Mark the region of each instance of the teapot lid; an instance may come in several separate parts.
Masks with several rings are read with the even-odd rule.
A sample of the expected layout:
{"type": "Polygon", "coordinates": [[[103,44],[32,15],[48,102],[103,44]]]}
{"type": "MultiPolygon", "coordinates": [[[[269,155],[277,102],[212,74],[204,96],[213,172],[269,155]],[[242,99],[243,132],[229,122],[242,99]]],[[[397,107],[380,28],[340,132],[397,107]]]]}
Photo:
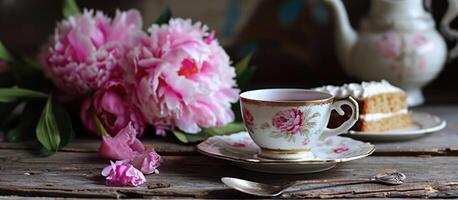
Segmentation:
{"type": "Polygon", "coordinates": [[[388,29],[407,30],[417,30],[428,29],[434,27],[435,25],[434,21],[430,13],[426,12],[422,0],[372,0],[369,15],[367,18],[362,20],[361,25],[361,30],[384,30],[388,29]]]}

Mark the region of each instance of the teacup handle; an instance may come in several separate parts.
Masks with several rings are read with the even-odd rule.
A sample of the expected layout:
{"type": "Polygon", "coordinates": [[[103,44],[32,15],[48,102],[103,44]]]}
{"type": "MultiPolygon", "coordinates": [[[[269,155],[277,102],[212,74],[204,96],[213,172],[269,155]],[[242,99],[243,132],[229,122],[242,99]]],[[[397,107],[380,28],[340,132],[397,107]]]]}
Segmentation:
{"type": "Polygon", "coordinates": [[[320,137],[321,141],[329,137],[338,135],[346,132],[358,121],[359,117],[359,109],[357,101],[352,97],[350,96],[346,99],[341,100],[334,102],[331,106],[331,111],[335,109],[340,116],[341,116],[345,114],[341,107],[344,105],[347,105],[351,107],[352,113],[351,117],[346,121],[343,123],[338,127],[333,129],[327,128],[324,129],[320,137]]]}

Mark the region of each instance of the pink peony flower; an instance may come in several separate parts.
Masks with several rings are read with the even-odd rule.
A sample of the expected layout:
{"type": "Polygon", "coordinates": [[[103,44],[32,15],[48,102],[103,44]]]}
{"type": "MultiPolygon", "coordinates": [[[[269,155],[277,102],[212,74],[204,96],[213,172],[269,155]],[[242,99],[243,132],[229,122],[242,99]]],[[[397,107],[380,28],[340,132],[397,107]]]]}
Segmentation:
{"type": "Polygon", "coordinates": [[[119,77],[122,73],[118,63],[124,54],[124,48],[131,40],[135,40],[135,35],[141,35],[142,20],[138,10],[130,10],[126,12],[117,12],[115,19],[112,21],[101,12],[85,11],[80,15],[71,17],[58,24],[53,35],[50,39],[48,46],[42,52],[41,57],[45,66],[45,73],[52,79],[56,86],[66,93],[77,95],[85,94],[99,88],[106,82],[112,78],[119,77]]]}
{"type": "Polygon", "coordinates": [[[142,134],[144,130],[145,124],[144,120],[140,112],[133,102],[136,101],[131,97],[134,97],[127,88],[125,83],[120,80],[111,80],[107,82],[91,97],[86,98],[81,108],[80,116],[85,127],[94,133],[96,133],[96,127],[94,121],[93,114],[95,113],[109,134],[113,136],[130,123],[132,123],[134,129],[138,131],[138,134],[142,134]]]}
{"type": "Polygon", "coordinates": [[[304,116],[303,112],[297,109],[288,109],[290,110],[281,111],[275,114],[272,119],[272,125],[281,131],[281,132],[291,134],[296,134],[301,132],[299,131],[302,131],[304,123],[304,116]]]}
{"type": "Polygon", "coordinates": [[[237,101],[239,90],[235,88],[236,83],[234,79],[235,73],[227,54],[214,38],[208,31],[208,27],[199,23],[192,24],[191,20],[170,19],[168,24],[159,26],[154,24],[149,29],[150,37],[141,39],[137,47],[130,51],[126,60],[126,67],[132,69],[128,79],[137,85],[137,94],[143,115],[150,124],[154,125],[158,122],[169,122],[167,127],[162,126],[158,132],[163,133],[164,129],[171,128],[176,126],[187,133],[198,133],[202,127],[220,127],[234,120],[234,115],[230,108],[231,104],[237,101]]]}
{"type": "Polygon", "coordinates": [[[123,161],[116,161],[114,164],[111,160],[110,162],[111,164],[103,169],[101,173],[105,178],[106,176],[106,185],[113,186],[137,186],[142,184],[146,181],[145,177],[142,172],[135,168],[130,164],[123,161]]]}
{"type": "Polygon", "coordinates": [[[161,162],[161,156],[158,154],[152,149],[151,149],[149,150],[148,150],[142,154],[134,158],[131,162],[131,164],[145,174],[151,174],[155,173],[158,174],[159,172],[157,169],[159,166],[161,162]]]}
{"type": "Polygon", "coordinates": [[[132,123],[129,123],[126,127],[120,130],[114,137],[108,136],[104,136],[100,147],[98,153],[99,156],[109,159],[118,160],[132,159],[137,156],[144,152],[144,147],[142,143],[138,140],[136,136],[138,131],[133,127],[132,123]]]}

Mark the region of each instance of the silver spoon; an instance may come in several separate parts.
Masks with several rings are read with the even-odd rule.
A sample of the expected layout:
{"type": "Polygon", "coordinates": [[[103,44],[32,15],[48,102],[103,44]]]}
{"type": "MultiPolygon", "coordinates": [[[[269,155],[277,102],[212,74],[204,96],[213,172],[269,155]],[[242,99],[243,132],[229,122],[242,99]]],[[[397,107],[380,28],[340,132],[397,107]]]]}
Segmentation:
{"type": "MultiPolygon", "coordinates": [[[[236,178],[228,177],[224,177],[220,180],[229,187],[244,193],[255,195],[257,196],[272,197],[278,196],[284,193],[301,191],[302,190],[289,191],[285,191],[293,186],[305,184],[313,184],[338,183],[333,186],[369,183],[378,183],[388,185],[399,185],[404,183],[406,177],[403,173],[399,172],[389,173],[379,174],[367,179],[345,179],[323,180],[309,180],[295,181],[280,185],[272,185],[250,181],[236,178]]],[[[310,190],[311,188],[305,189],[310,190]]]]}

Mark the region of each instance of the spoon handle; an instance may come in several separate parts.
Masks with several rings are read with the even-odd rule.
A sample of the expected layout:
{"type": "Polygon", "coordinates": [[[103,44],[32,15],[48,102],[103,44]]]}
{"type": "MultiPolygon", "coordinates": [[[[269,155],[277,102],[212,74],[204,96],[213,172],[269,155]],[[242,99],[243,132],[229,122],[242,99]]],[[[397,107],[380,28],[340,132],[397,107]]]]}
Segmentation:
{"type": "Polygon", "coordinates": [[[371,179],[330,179],[326,180],[302,180],[296,181],[288,185],[293,186],[294,186],[306,184],[317,184],[334,183],[342,183],[363,182],[365,183],[366,181],[370,182],[374,181],[371,179]]]}
{"type": "Polygon", "coordinates": [[[292,193],[310,190],[314,190],[332,187],[348,185],[360,184],[369,183],[380,183],[372,179],[338,179],[340,180],[335,180],[325,181],[327,180],[319,181],[296,181],[296,183],[291,185],[283,190],[282,193],[292,193]],[[292,190],[288,190],[288,188],[290,188],[293,186],[302,185],[308,183],[314,184],[329,183],[335,183],[322,186],[304,188],[292,190]]]}

